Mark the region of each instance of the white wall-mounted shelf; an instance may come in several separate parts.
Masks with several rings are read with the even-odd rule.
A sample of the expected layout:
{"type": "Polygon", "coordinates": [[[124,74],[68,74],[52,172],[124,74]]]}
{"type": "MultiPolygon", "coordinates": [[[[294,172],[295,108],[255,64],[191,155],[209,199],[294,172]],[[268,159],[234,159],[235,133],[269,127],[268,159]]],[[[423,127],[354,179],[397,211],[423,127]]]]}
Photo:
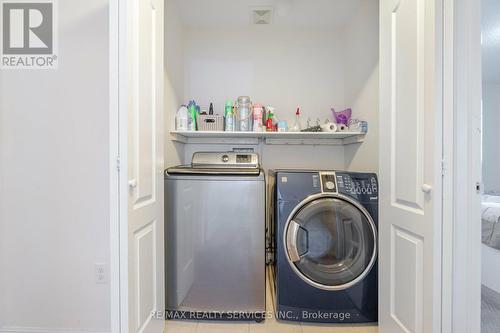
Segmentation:
{"type": "Polygon", "coordinates": [[[261,141],[266,144],[297,145],[345,145],[359,143],[363,142],[366,133],[356,132],[232,132],[210,131],[171,131],[171,136],[174,141],[190,144],[205,144],[209,143],[220,144],[259,144],[261,141]]]}

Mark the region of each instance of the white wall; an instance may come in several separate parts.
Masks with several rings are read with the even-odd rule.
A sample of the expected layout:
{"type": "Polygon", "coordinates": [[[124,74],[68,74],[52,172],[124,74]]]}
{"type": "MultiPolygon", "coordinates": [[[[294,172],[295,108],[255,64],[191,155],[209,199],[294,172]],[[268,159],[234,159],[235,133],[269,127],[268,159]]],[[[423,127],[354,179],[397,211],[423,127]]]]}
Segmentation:
{"type": "Polygon", "coordinates": [[[500,145],[498,144],[499,140],[500,118],[500,84],[487,83],[483,83],[483,123],[482,152],[483,178],[484,188],[486,192],[493,191],[500,192],[500,145]]]}
{"type": "Polygon", "coordinates": [[[58,0],[59,32],[59,69],[47,71],[12,70],[0,72],[0,330],[53,332],[58,331],[110,331],[110,284],[99,285],[94,282],[94,263],[109,263],[109,160],[108,39],[108,0],[58,0]]]}
{"type": "Polygon", "coordinates": [[[274,28],[267,26],[255,26],[241,29],[191,29],[186,32],[185,67],[185,83],[184,100],[194,98],[201,106],[207,108],[210,102],[214,102],[215,110],[222,113],[225,99],[234,99],[242,95],[251,96],[253,102],[263,103],[276,107],[278,119],[293,120],[297,106],[302,108],[304,125],[308,116],[315,120],[319,117],[323,121],[331,116],[330,108],[334,106],[339,109],[345,106],[344,99],[344,43],[340,33],[316,30],[274,28]]]}
{"type": "MultiPolygon", "coordinates": [[[[297,105],[302,109],[302,125],[305,126],[308,116],[314,121],[318,118],[322,121],[331,118],[330,108],[334,106],[338,109],[345,107],[344,98],[344,40],[340,33],[324,30],[296,30],[262,27],[251,27],[245,29],[219,30],[215,29],[191,30],[186,31],[185,50],[185,78],[184,101],[193,98],[203,107],[208,108],[209,103],[213,101],[216,112],[222,113],[225,99],[234,99],[241,95],[250,95],[253,101],[276,107],[278,119],[287,120],[292,125],[297,105]]],[[[254,150],[261,154],[262,163],[266,169],[281,168],[344,169],[344,149],[340,146],[293,146],[273,145],[257,146],[253,145],[254,150]]],[[[188,145],[184,162],[189,162],[191,154],[196,151],[218,149],[227,150],[244,145],[188,145]]]]}
{"type": "MultiPolygon", "coordinates": [[[[166,137],[168,138],[169,132],[175,128],[175,117],[177,109],[184,103],[184,33],[182,25],[178,15],[178,9],[175,0],[165,0],[165,7],[165,80],[165,118],[166,137]]],[[[181,163],[183,152],[183,148],[182,144],[172,142],[171,140],[166,140],[165,145],[165,152],[166,166],[176,165],[181,163]]]]}
{"type": "Polygon", "coordinates": [[[490,247],[484,244],[481,244],[482,262],[482,267],[481,280],[482,284],[495,291],[500,294],[500,251],[496,249],[490,247]]]}
{"type": "Polygon", "coordinates": [[[354,171],[365,171],[378,172],[379,132],[379,123],[378,119],[379,109],[379,72],[378,68],[379,58],[379,30],[378,1],[368,0],[362,0],[361,6],[346,28],[345,34],[346,46],[345,51],[346,67],[345,84],[345,103],[353,107],[354,117],[369,121],[369,131],[364,142],[360,145],[350,145],[345,148],[345,157],[346,169],[354,171]]]}
{"type": "Polygon", "coordinates": [[[189,163],[194,152],[203,151],[229,151],[243,148],[248,149],[252,149],[260,155],[262,166],[266,169],[288,169],[292,168],[299,169],[333,169],[342,170],[344,167],[344,151],[342,146],[308,146],[286,145],[230,144],[190,144],[186,145],[184,163],[189,163]]]}

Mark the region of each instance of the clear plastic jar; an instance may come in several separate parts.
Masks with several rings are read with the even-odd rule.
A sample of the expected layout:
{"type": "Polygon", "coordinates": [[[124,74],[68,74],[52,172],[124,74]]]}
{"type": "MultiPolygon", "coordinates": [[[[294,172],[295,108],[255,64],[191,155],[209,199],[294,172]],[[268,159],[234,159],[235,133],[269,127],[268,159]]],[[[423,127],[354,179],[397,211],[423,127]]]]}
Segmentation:
{"type": "Polygon", "coordinates": [[[240,96],[237,100],[235,117],[236,121],[236,127],[237,131],[244,131],[244,132],[253,130],[253,115],[252,104],[249,96],[240,96]]]}

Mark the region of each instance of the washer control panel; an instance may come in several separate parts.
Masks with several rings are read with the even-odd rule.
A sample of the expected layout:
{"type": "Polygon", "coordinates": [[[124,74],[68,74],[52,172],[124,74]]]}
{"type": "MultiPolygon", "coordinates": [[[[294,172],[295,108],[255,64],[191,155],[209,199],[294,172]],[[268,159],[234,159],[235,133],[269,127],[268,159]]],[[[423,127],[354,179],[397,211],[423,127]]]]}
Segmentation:
{"type": "Polygon", "coordinates": [[[259,156],[255,153],[233,152],[197,152],[193,154],[191,166],[194,168],[198,167],[201,168],[259,168],[259,156]]]}

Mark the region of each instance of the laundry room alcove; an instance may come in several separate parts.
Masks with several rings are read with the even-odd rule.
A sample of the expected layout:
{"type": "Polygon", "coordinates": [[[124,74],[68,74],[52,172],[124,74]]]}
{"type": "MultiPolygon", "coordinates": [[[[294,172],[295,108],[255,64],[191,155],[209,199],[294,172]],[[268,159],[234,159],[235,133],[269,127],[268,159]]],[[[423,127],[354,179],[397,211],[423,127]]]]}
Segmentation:
{"type": "Polygon", "coordinates": [[[379,44],[378,0],[240,0],[165,0],[165,131],[167,140],[165,146],[165,167],[189,163],[195,151],[230,151],[237,148],[258,152],[263,169],[288,168],[329,169],[376,172],[378,168],[378,139],[379,77],[378,70],[379,44]],[[223,115],[226,101],[234,101],[240,96],[249,96],[252,102],[273,107],[278,120],[294,124],[296,109],[300,108],[302,127],[312,126],[333,120],[332,108],[338,111],[352,108],[352,118],[368,122],[368,133],[348,131],[344,133],[311,132],[287,133],[267,132],[188,132],[176,130],[176,115],[180,105],[187,105],[192,99],[203,109],[208,110],[212,102],[214,114],[223,115]],[[257,13],[265,13],[261,18],[257,13]]]}

